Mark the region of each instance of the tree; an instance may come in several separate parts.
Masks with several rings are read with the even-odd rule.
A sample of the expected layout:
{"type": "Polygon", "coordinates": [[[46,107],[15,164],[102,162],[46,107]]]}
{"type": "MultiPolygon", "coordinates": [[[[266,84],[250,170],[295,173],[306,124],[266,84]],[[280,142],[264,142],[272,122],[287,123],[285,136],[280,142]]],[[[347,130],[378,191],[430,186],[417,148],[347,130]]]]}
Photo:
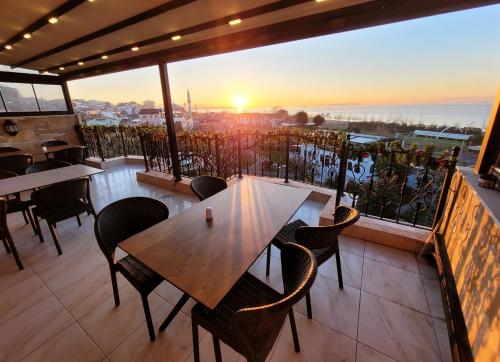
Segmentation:
{"type": "Polygon", "coordinates": [[[305,126],[306,125],[308,121],[308,117],[307,113],[303,111],[300,111],[295,115],[297,124],[301,126],[305,126]]]}
{"type": "Polygon", "coordinates": [[[318,127],[319,127],[325,123],[325,118],[321,115],[317,115],[313,117],[313,122],[317,128],[318,127]]]}

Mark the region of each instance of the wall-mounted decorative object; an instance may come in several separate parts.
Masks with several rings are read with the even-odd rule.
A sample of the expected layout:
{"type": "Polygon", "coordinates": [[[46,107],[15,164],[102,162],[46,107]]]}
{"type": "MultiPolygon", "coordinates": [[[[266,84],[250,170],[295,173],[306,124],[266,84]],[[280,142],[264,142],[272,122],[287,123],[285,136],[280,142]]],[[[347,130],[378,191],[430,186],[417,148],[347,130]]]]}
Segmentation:
{"type": "Polygon", "coordinates": [[[15,121],[8,119],[4,121],[4,125],[5,131],[8,135],[13,136],[18,135],[16,134],[20,131],[19,130],[15,121]]]}

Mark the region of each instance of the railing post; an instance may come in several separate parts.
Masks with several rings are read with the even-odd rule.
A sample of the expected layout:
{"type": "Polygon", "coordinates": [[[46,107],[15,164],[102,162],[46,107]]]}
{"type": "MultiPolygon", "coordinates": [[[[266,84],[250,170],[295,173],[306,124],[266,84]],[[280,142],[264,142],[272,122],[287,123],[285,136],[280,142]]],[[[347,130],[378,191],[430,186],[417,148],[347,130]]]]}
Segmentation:
{"type": "Polygon", "coordinates": [[[124,139],[123,130],[123,126],[119,126],[119,131],[121,139],[121,141],[123,149],[124,156],[127,157],[127,153],[126,144],[124,139]]]}
{"type": "Polygon", "coordinates": [[[443,185],[438,203],[436,210],[432,227],[436,227],[443,213],[445,206],[447,197],[451,183],[453,175],[455,171],[458,156],[460,152],[460,147],[454,147],[450,159],[444,180],[443,185]]]}
{"type": "Polygon", "coordinates": [[[215,134],[215,153],[216,173],[218,177],[221,177],[221,173],[220,156],[219,141],[218,134],[215,134]]]}
{"type": "Polygon", "coordinates": [[[99,134],[98,129],[97,127],[94,127],[94,132],[95,134],[98,151],[98,153],[103,163],[105,160],[104,156],[101,142],[99,134]]]}
{"type": "Polygon", "coordinates": [[[149,172],[150,170],[147,158],[144,136],[142,133],[139,133],[139,138],[140,144],[144,159],[145,167],[146,172],[149,172]]]}
{"type": "Polygon", "coordinates": [[[239,129],[238,128],[237,137],[237,148],[238,166],[238,177],[241,178],[242,178],[242,174],[241,151],[241,133],[239,129]]]}
{"type": "Polygon", "coordinates": [[[346,169],[347,165],[348,155],[349,154],[348,149],[350,143],[349,140],[349,135],[347,135],[346,139],[342,140],[341,149],[339,169],[337,184],[336,197],[335,207],[339,206],[343,195],[343,191],[345,182],[346,169]]]}
{"type": "Polygon", "coordinates": [[[285,183],[288,183],[289,181],[289,162],[290,144],[290,137],[289,132],[287,129],[286,136],[286,146],[285,165],[285,183]]]}

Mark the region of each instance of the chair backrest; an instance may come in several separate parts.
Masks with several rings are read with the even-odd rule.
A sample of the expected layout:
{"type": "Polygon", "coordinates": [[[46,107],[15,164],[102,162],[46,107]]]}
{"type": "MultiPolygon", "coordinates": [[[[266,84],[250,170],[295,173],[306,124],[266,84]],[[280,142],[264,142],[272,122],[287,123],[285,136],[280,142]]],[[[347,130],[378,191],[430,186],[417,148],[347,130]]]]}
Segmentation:
{"type": "Polygon", "coordinates": [[[50,213],[53,211],[59,211],[67,206],[84,199],[88,201],[90,200],[89,184],[89,177],[82,177],[82,178],[66,181],[43,187],[32,192],[31,199],[35,202],[38,207],[43,208],[46,213],[50,213]]]}
{"type": "Polygon", "coordinates": [[[130,197],[112,203],[108,205],[100,211],[95,220],[94,230],[97,241],[102,251],[110,263],[114,264],[114,254],[117,244],[131,236],[140,232],[168,218],[169,214],[169,209],[163,202],[151,198],[143,197],[130,197]]]}
{"type": "Polygon", "coordinates": [[[19,154],[15,155],[0,157],[0,169],[9,171],[13,172],[17,174],[25,174],[26,169],[33,164],[33,156],[28,154],[19,154]]]}
{"type": "Polygon", "coordinates": [[[69,144],[65,141],[59,140],[48,140],[50,141],[46,141],[41,144],[41,147],[49,147],[60,146],[67,145],[69,144]]]}
{"type": "Polygon", "coordinates": [[[332,247],[331,253],[333,256],[334,250],[332,249],[338,247],[338,236],[344,228],[353,224],[361,217],[359,211],[353,208],[345,206],[338,206],[335,211],[334,218],[334,224],[327,226],[304,226],[297,229],[295,233],[295,239],[296,243],[300,244],[310,249],[322,249],[332,247]]]}
{"type": "Polygon", "coordinates": [[[0,170],[0,179],[5,179],[13,177],[19,176],[19,175],[13,172],[5,170],[0,170]]]}
{"type": "Polygon", "coordinates": [[[68,162],[72,164],[85,164],[85,162],[84,149],[80,147],[71,147],[66,149],[55,152],[54,153],[54,159],[60,160],[68,162]]]}
{"type": "MultiPolygon", "coordinates": [[[[315,258],[311,251],[304,247],[294,243],[287,243],[281,250],[282,271],[284,286],[284,292],[281,299],[271,304],[245,308],[238,310],[231,322],[234,331],[239,340],[242,347],[246,352],[246,356],[254,356],[261,353],[270,351],[279,333],[289,311],[296,303],[302,299],[312,286],[317,274],[317,263],[315,258]]],[[[262,360],[266,359],[261,354],[262,360]]]]}
{"type": "Polygon", "coordinates": [[[27,168],[26,170],[26,174],[28,174],[40,172],[59,168],[64,167],[71,166],[71,163],[63,161],[52,159],[36,162],[32,165],[27,168]]]}
{"type": "Polygon", "coordinates": [[[7,215],[7,202],[6,198],[2,197],[0,197],[0,234],[1,238],[4,238],[5,233],[8,232],[7,215]]]}
{"type": "Polygon", "coordinates": [[[200,201],[202,201],[227,188],[227,184],[225,180],[221,178],[213,176],[201,176],[194,178],[191,182],[190,186],[192,191],[199,197],[200,201]]]}
{"type": "Polygon", "coordinates": [[[15,152],[20,151],[20,149],[14,147],[10,147],[6,146],[7,147],[0,147],[0,153],[15,152]]]}

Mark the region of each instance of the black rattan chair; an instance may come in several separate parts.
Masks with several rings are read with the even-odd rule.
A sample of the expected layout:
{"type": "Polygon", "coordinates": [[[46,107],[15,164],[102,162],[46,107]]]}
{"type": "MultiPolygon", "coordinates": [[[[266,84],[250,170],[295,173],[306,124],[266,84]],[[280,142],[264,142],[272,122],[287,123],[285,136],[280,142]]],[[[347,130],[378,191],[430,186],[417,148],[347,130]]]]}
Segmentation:
{"type": "Polygon", "coordinates": [[[36,162],[32,165],[27,168],[26,170],[26,174],[28,174],[40,172],[59,168],[64,167],[70,166],[72,165],[68,162],[52,159],[36,162]]]}
{"type": "Polygon", "coordinates": [[[16,152],[21,151],[20,149],[13,147],[6,146],[4,147],[0,147],[0,153],[16,152]]]}
{"type": "Polygon", "coordinates": [[[0,157],[0,169],[10,171],[15,173],[19,175],[23,175],[28,167],[33,164],[33,156],[28,154],[19,154],[15,155],[12,155],[0,157]]]}
{"type": "Polygon", "coordinates": [[[31,198],[36,207],[32,210],[41,243],[44,241],[43,235],[40,228],[38,218],[45,219],[48,225],[59,255],[63,254],[62,253],[54,227],[56,223],[73,217],[77,218],[79,226],[81,226],[79,215],[83,213],[88,212],[95,216],[95,212],[91,202],[88,177],[78,178],[44,187],[32,192],[31,198]]]}
{"type": "Polygon", "coordinates": [[[105,207],[97,216],[95,222],[95,234],[97,241],[109,264],[114,295],[115,305],[119,307],[120,301],[116,273],[120,272],[141,294],[150,340],[155,341],[155,335],[148,301],[147,297],[164,279],[132,256],[127,256],[117,261],[115,259],[115,250],[118,243],[168,218],[169,214],[168,207],[161,201],[145,197],[129,197],[115,202],[105,207]]]}
{"type": "Polygon", "coordinates": [[[71,147],[66,149],[55,152],[54,153],[54,159],[63,161],[71,163],[72,165],[81,164],[85,165],[85,152],[84,148],[80,147],[71,147]]]}
{"type": "Polygon", "coordinates": [[[41,144],[41,147],[49,147],[60,146],[67,145],[69,144],[65,141],[59,140],[48,140],[50,141],[46,141],[41,144]]]}
{"type": "MultiPolygon", "coordinates": [[[[19,192],[13,195],[6,197],[7,210],[7,214],[18,212],[21,212],[26,224],[31,224],[31,225],[36,235],[37,231],[31,214],[30,207],[32,204],[31,200],[29,201],[23,201],[19,192]]],[[[0,170],[0,180],[8,178],[16,177],[19,176],[15,173],[10,171],[0,170]]]]}
{"type": "Polygon", "coordinates": [[[227,184],[225,180],[221,178],[212,176],[199,176],[192,180],[190,184],[191,190],[199,197],[200,201],[202,201],[227,188],[227,184]]]}
{"type": "Polygon", "coordinates": [[[249,273],[245,274],[214,309],[212,310],[199,303],[192,308],[192,319],[194,360],[199,362],[198,326],[202,327],[212,334],[216,360],[221,361],[220,340],[251,361],[264,361],[272,348],[288,314],[290,321],[295,351],[300,353],[300,347],[292,308],[308,291],[314,282],[317,271],[317,262],[312,252],[300,245],[289,243],[282,248],[281,252],[284,283],[284,294],[279,293],[249,273]]]}
{"type": "Polygon", "coordinates": [[[12,253],[12,254],[19,269],[20,270],[24,269],[23,265],[19,257],[7,224],[7,200],[4,198],[0,198],[0,238],[2,238],[3,243],[7,253],[12,253]]]}
{"type": "MultiPolygon", "coordinates": [[[[304,246],[313,252],[319,265],[321,265],[335,254],[338,277],[339,288],[343,290],[343,284],[338,240],[338,236],[344,228],[353,224],[359,219],[360,215],[356,209],[344,206],[337,206],[334,216],[334,225],[326,226],[309,226],[303,221],[299,219],[292,222],[284,226],[269,245],[267,249],[266,276],[269,275],[271,256],[271,243],[280,249],[288,243],[296,243],[304,246]]],[[[312,318],[312,311],[309,291],[306,295],[307,313],[309,318],[312,318]]]]}

